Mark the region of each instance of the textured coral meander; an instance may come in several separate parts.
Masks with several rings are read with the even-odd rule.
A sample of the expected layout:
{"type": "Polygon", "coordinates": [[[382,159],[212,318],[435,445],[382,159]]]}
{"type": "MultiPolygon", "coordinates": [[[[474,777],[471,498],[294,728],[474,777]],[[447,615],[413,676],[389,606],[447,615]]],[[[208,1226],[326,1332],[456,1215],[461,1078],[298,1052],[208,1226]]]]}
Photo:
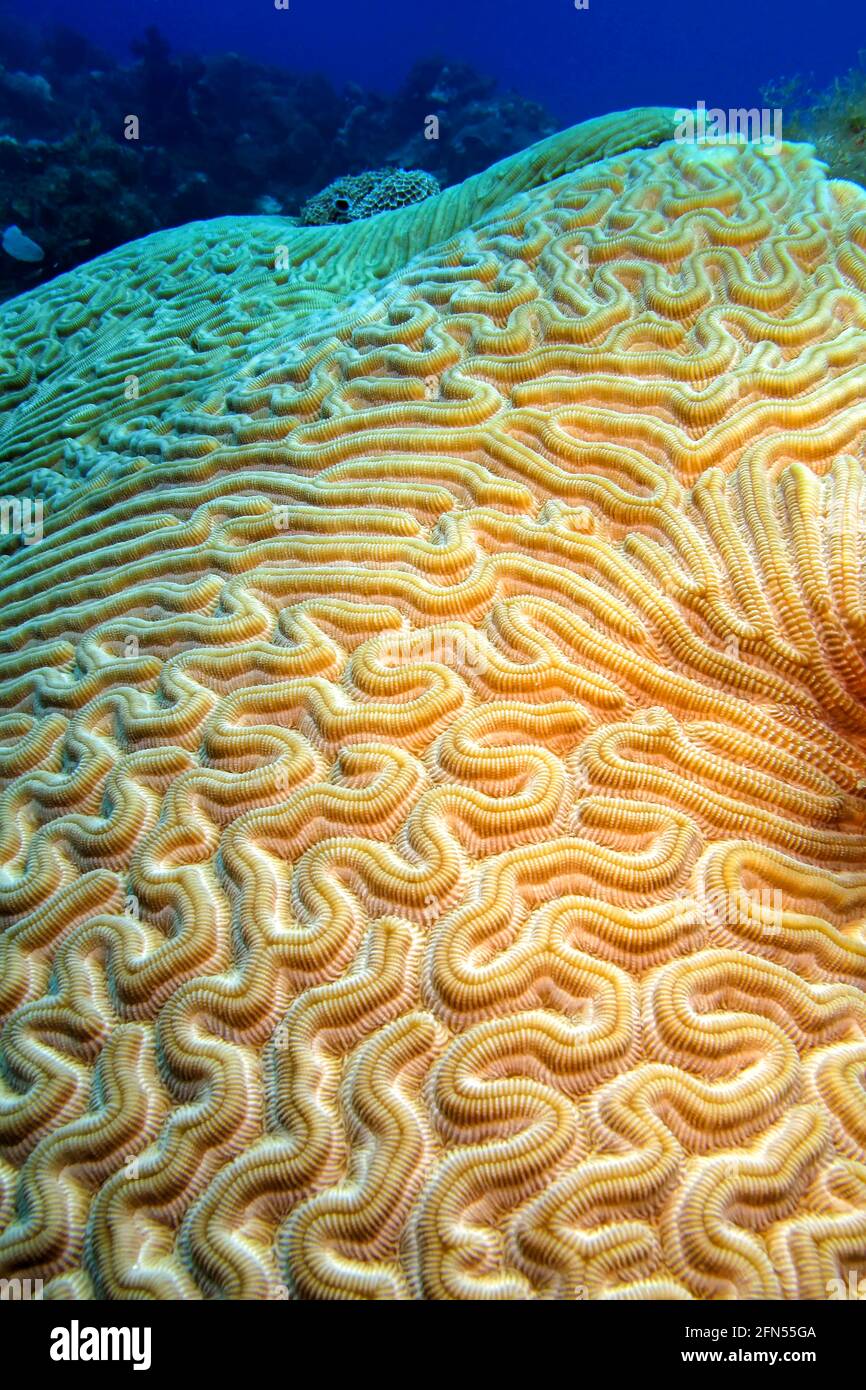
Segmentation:
{"type": "Polygon", "coordinates": [[[135,243],[3,307],[2,495],[48,497],[41,543],[3,538],[0,685],[0,1275],[41,1278],[48,1298],[826,1299],[829,1281],[866,1273],[866,192],[827,177],[807,146],[702,148],[670,142],[671,116],[657,110],[609,118],[566,133],[458,189],[357,226],[292,230],[275,217],[201,223],[135,243]]]}

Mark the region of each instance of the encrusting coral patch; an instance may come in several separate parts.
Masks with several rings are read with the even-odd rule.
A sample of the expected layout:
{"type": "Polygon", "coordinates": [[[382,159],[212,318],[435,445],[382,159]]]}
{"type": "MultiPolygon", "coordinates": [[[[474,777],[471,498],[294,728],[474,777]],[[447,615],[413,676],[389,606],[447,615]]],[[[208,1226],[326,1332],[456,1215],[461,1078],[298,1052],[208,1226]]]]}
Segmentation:
{"type": "Polygon", "coordinates": [[[46,1297],[826,1298],[829,1280],[866,1272],[866,666],[863,659],[866,528],[866,193],[827,177],[806,145],[698,147],[671,142],[672,113],[650,110],[590,122],[419,205],[344,227],[290,229],[276,217],[197,224],[135,243],[3,307],[3,492],[11,498],[57,473],[38,545],[5,537],[2,577],[0,892],[0,1270],[44,1279],[46,1297]]]}
{"type": "Polygon", "coordinates": [[[360,220],[388,211],[399,209],[423,200],[440,192],[440,185],[434,176],[419,170],[383,169],[340,178],[305,203],[301,211],[300,222],[304,225],[339,224],[360,220]]]}

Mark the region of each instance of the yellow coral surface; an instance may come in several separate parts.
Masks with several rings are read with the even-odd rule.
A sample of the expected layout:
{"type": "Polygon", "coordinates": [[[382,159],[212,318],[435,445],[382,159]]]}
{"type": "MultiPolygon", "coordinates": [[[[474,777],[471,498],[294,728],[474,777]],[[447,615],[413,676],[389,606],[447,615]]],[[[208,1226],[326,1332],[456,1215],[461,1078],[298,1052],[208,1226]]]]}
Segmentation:
{"type": "Polygon", "coordinates": [[[273,217],[193,225],[129,246],[3,307],[3,495],[50,495],[40,543],[4,538],[0,672],[0,1043],[0,1272],[43,1278],[46,1297],[825,1298],[830,1280],[866,1273],[866,584],[866,193],[826,177],[807,146],[699,148],[670,142],[671,115],[651,110],[589,123],[423,204],[347,228],[292,229],[273,217]]]}

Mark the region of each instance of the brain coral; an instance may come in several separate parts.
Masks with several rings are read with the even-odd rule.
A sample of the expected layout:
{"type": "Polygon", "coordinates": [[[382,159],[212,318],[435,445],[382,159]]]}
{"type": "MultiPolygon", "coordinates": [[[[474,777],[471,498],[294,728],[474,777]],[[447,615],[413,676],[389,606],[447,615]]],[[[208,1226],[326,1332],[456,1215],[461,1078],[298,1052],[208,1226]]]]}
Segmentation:
{"type": "Polygon", "coordinates": [[[0,901],[0,1200],[2,1272],[44,1278],[46,1297],[826,1298],[828,1280],[866,1272],[866,662],[866,193],[827,178],[807,146],[698,148],[671,143],[672,114],[648,110],[581,126],[423,204],[347,227],[291,229],[274,217],[191,225],[124,248],[3,307],[3,494],[48,496],[41,542],[6,537],[2,573],[0,901]]]}
{"type": "Polygon", "coordinates": [[[305,225],[326,224],[338,224],[365,219],[383,212],[402,208],[434,195],[440,191],[440,185],[435,177],[423,171],[396,169],[383,169],[341,178],[335,181],[320,193],[306,202],[301,211],[300,222],[305,225]]]}

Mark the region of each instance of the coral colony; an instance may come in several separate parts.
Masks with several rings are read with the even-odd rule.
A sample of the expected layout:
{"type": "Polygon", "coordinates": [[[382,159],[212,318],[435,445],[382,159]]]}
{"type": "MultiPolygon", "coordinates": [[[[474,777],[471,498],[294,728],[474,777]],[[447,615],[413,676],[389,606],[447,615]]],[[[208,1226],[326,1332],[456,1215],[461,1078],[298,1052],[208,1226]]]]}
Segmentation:
{"type": "MultiPolygon", "coordinates": [[[[196,219],[273,212],[292,218],[338,178],[392,179],[391,196],[370,210],[400,206],[427,191],[454,184],[555,131],[556,124],[548,112],[464,64],[434,58],[417,60],[396,92],[387,96],[352,83],[337,88],[325,77],[271,67],[238,54],[176,55],[155,28],[133,44],[131,59],[122,63],[79,35],[65,30],[30,33],[0,14],[0,115],[0,209],[5,208],[11,241],[0,255],[0,300],[146,233],[196,219]]],[[[347,222],[346,215],[322,219],[347,222]]]]}
{"type": "Polygon", "coordinates": [[[390,170],[386,169],[338,179],[319,194],[305,203],[301,210],[300,220],[303,225],[336,224],[359,220],[420,201],[441,191],[438,180],[422,171],[390,170]]]}
{"type": "MultiPolygon", "coordinates": [[[[273,211],[178,226],[116,249],[3,305],[2,493],[48,499],[38,539],[4,512],[0,641],[2,1143],[8,1193],[0,1274],[39,1282],[44,1298],[440,1298],[822,1299],[858,1286],[866,1240],[864,1150],[866,815],[864,367],[866,363],[866,191],[830,177],[808,145],[683,127],[683,113],[661,108],[616,113],[566,130],[442,191],[412,163],[324,187],[297,224],[273,211]]],[[[74,1323],[51,1353],[61,1359],[102,1355],[98,1329],[74,1323]]],[[[150,1360],[131,1340],[106,1354],[150,1360]]]]}

